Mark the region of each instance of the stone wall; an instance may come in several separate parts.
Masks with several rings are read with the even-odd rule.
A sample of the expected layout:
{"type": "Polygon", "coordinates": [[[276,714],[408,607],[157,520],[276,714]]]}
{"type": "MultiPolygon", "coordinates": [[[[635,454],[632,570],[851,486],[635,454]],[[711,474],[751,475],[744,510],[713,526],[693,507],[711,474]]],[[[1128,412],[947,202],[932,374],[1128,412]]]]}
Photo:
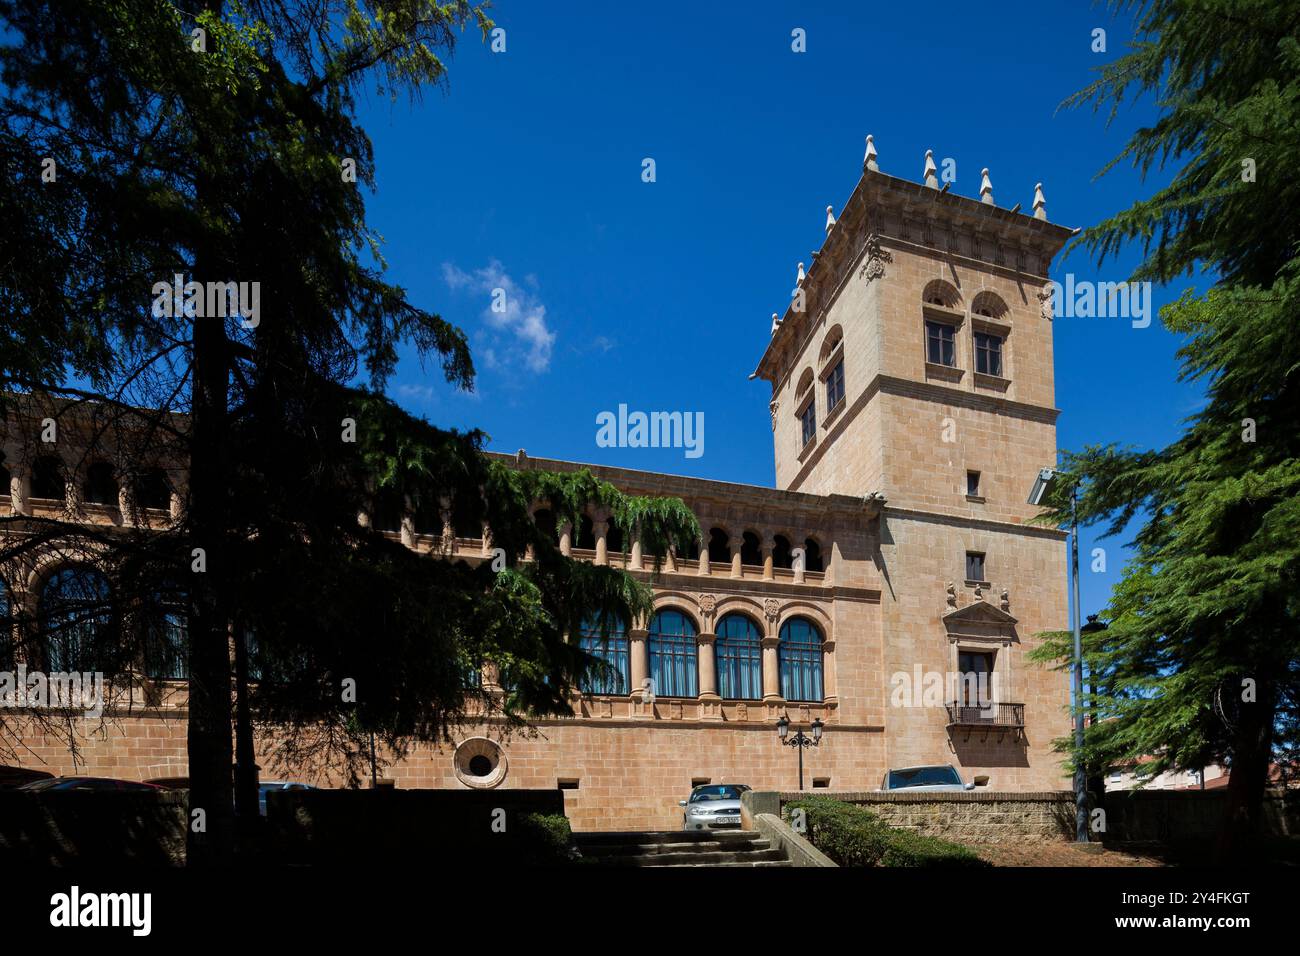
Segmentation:
{"type": "Polygon", "coordinates": [[[1020,843],[1051,843],[1071,839],[1074,826],[1074,797],[1069,791],[1011,792],[970,791],[945,793],[816,792],[782,792],[779,797],[781,804],[814,795],[826,797],[868,807],[890,825],[965,844],[1020,843]]]}

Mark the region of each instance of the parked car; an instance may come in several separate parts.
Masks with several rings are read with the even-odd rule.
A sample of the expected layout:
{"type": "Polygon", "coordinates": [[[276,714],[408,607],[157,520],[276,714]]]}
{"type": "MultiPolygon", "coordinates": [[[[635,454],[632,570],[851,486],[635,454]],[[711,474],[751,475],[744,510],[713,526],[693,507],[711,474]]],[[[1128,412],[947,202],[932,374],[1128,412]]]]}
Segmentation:
{"type": "Polygon", "coordinates": [[[688,800],[679,801],[679,806],[685,809],[683,816],[683,830],[707,830],[727,828],[739,828],[741,824],[741,794],[752,789],[747,785],[729,784],[695,786],[688,800]]]}
{"type": "Polygon", "coordinates": [[[163,791],[165,788],[153,784],[134,781],[82,776],[55,777],[34,781],[16,789],[24,791],[163,791]]]}
{"type": "Polygon", "coordinates": [[[281,781],[261,781],[259,785],[259,811],[262,816],[267,816],[267,794],[272,791],[303,790],[312,790],[318,788],[304,783],[281,781]]]}
{"type": "Polygon", "coordinates": [[[969,784],[963,783],[959,773],[951,764],[892,769],[885,773],[880,791],[908,790],[913,791],[950,792],[970,790],[987,783],[988,779],[985,775],[977,777],[969,784]]]}

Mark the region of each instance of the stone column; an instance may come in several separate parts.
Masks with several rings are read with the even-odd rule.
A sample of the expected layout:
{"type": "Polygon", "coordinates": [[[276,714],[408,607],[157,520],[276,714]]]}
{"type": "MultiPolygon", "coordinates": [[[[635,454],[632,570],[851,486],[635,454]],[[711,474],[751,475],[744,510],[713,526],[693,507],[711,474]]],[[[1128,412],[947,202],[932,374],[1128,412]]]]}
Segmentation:
{"type": "Polygon", "coordinates": [[[592,516],[593,532],[595,539],[595,550],[594,565],[608,565],[608,548],[607,539],[609,514],[603,510],[596,510],[592,516]]]}
{"type": "Polygon", "coordinates": [[[775,539],[775,534],[772,532],[766,532],[763,544],[762,559],[763,557],[763,580],[774,580],[774,553],[776,544],[775,539]]]}
{"type": "Polygon", "coordinates": [[[630,570],[643,570],[642,544],[639,536],[634,529],[630,552],[629,567],[630,570]]]}
{"type": "Polygon", "coordinates": [[[823,700],[828,708],[836,706],[838,701],[837,688],[837,678],[835,664],[835,642],[827,637],[822,644],[823,658],[822,664],[823,676],[823,700]]]}
{"type": "Polygon", "coordinates": [[[399,526],[401,544],[408,548],[414,550],[416,545],[414,515],[410,507],[410,500],[404,497],[404,507],[399,526]]]}
{"type": "Polygon", "coordinates": [[[481,541],[482,539],[481,554],[484,558],[492,555],[494,549],[492,539],[490,526],[486,522],[482,522],[482,526],[481,541]]]}
{"type": "MultiPolygon", "coordinates": [[[[806,559],[806,551],[799,556],[793,558],[792,566],[795,584],[801,584],[805,582],[806,559]]],[[[792,545],[792,548],[797,548],[803,552],[804,546],[800,545],[792,545]]]]}
{"type": "Polygon", "coordinates": [[[630,690],[633,697],[639,700],[649,675],[648,648],[648,631],[644,628],[633,628],[628,631],[629,651],[629,675],[631,686],[630,690]]]}
{"type": "Polygon", "coordinates": [[[562,555],[567,557],[571,556],[572,546],[572,536],[573,526],[570,521],[565,520],[560,524],[559,531],[559,548],[562,555]]]}
{"type": "Polygon", "coordinates": [[[676,551],[676,547],[670,545],[666,551],[664,566],[664,570],[669,573],[676,573],[677,567],[675,557],[676,551]]]}
{"type": "Polygon", "coordinates": [[[732,578],[742,578],[742,558],[740,550],[736,548],[733,552],[732,558],[731,573],[732,578]]]}
{"type": "Polygon", "coordinates": [[[450,497],[441,497],[440,502],[440,516],[442,524],[441,533],[441,541],[442,553],[451,554],[454,549],[455,530],[453,522],[450,497]]]}
{"type": "Polygon", "coordinates": [[[768,635],[761,640],[762,660],[763,699],[765,704],[784,702],[780,692],[778,649],[779,639],[774,635],[768,635]]]}
{"type": "Polygon", "coordinates": [[[700,716],[702,720],[722,720],[721,698],[717,692],[718,688],[716,665],[716,634],[709,632],[702,632],[697,635],[697,648],[700,688],[699,686],[700,716]]]}
{"type": "Polygon", "coordinates": [[[702,535],[698,542],[698,574],[702,576],[708,576],[711,574],[707,535],[702,535]]]}
{"type": "Polygon", "coordinates": [[[29,515],[30,481],[30,475],[24,472],[15,472],[11,473],[10,486],[11,505],[14,514],[21,515],[29,515]]]}
{"type": "Polygon", "coordinates": [[[118,508],[121,518],[121,522],[124,527],[132,527],[134,523],[135,504],[129,480],[119,481],[118,494],[118,508]]]}

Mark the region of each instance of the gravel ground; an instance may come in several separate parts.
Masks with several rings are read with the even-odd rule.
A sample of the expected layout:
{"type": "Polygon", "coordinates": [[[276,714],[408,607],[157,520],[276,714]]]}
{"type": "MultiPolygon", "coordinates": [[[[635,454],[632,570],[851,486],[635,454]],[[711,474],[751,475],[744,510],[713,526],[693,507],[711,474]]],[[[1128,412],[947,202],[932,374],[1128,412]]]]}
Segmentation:
{"type": "Polygon", "coordinates": [[[1158,867],[1166,865],[1160,858],[1150,853],[1141,853],[1128,850],[1106,849],[1100,852],[1086,852],[1069,843],[1038,845],[1012,844],[983,845],[970,847],[982,858],[995,866],[1004,867],[1158,867]]]}

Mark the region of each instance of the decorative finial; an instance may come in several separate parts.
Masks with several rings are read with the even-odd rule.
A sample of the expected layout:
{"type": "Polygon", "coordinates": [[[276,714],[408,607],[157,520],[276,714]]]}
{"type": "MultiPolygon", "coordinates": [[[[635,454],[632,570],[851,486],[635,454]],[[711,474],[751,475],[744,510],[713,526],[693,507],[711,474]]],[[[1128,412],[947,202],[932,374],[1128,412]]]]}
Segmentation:
{"type": "Polygon", "coordinates": [[[872,135],[866,135],[866,149],[864,159],[864,171],[870,171],[875,172],[879,170],[877,162],[877,152],[874,144],[872,135]]]}
{"type": "Polygon", "coordinates": [[[927,150],[925,156],[925,162],[923,175],[924,179],[924,183],[927,187],[938,189],[939,185],[937,177],[937,168],[934,161],[932,150],[927,150]]]}
{"type": "Polygon", "coordinates": [[[828,205],[826,208],[826,212],[827,216],[825,229],[827,234],[829,234],[836,223],[836,220],[833,214],[832,206],[828,205]]]}
{"type": "Polygon", "coordinates": [[[781,323],[777,313],[773,313],[772,317],[771,334],[774,335],[781,323]]]}
{"type": "Polygon", "coordinates": [[[984,168],[981,172],[982,179],[980,189],[981,201],[986,204],[993,205],[994,201],[992,193],[992,185],[989,176],[989,172],[988,168],[984,168]]]}
{"type": "Polygon", "coordinates": [[[796,285],[801,285],[805,278],[804,262],[798,262],[796,285]]]}
{"type": "Polygon", "coordinates": [[[1035,191],[1033,203],[1033,214],[1034,218],[1045,221],[1047,220],[1045,205],[1046,205],[1045,199],[1042,188],[1042,182],[1035,184],[1035,191]]]}

